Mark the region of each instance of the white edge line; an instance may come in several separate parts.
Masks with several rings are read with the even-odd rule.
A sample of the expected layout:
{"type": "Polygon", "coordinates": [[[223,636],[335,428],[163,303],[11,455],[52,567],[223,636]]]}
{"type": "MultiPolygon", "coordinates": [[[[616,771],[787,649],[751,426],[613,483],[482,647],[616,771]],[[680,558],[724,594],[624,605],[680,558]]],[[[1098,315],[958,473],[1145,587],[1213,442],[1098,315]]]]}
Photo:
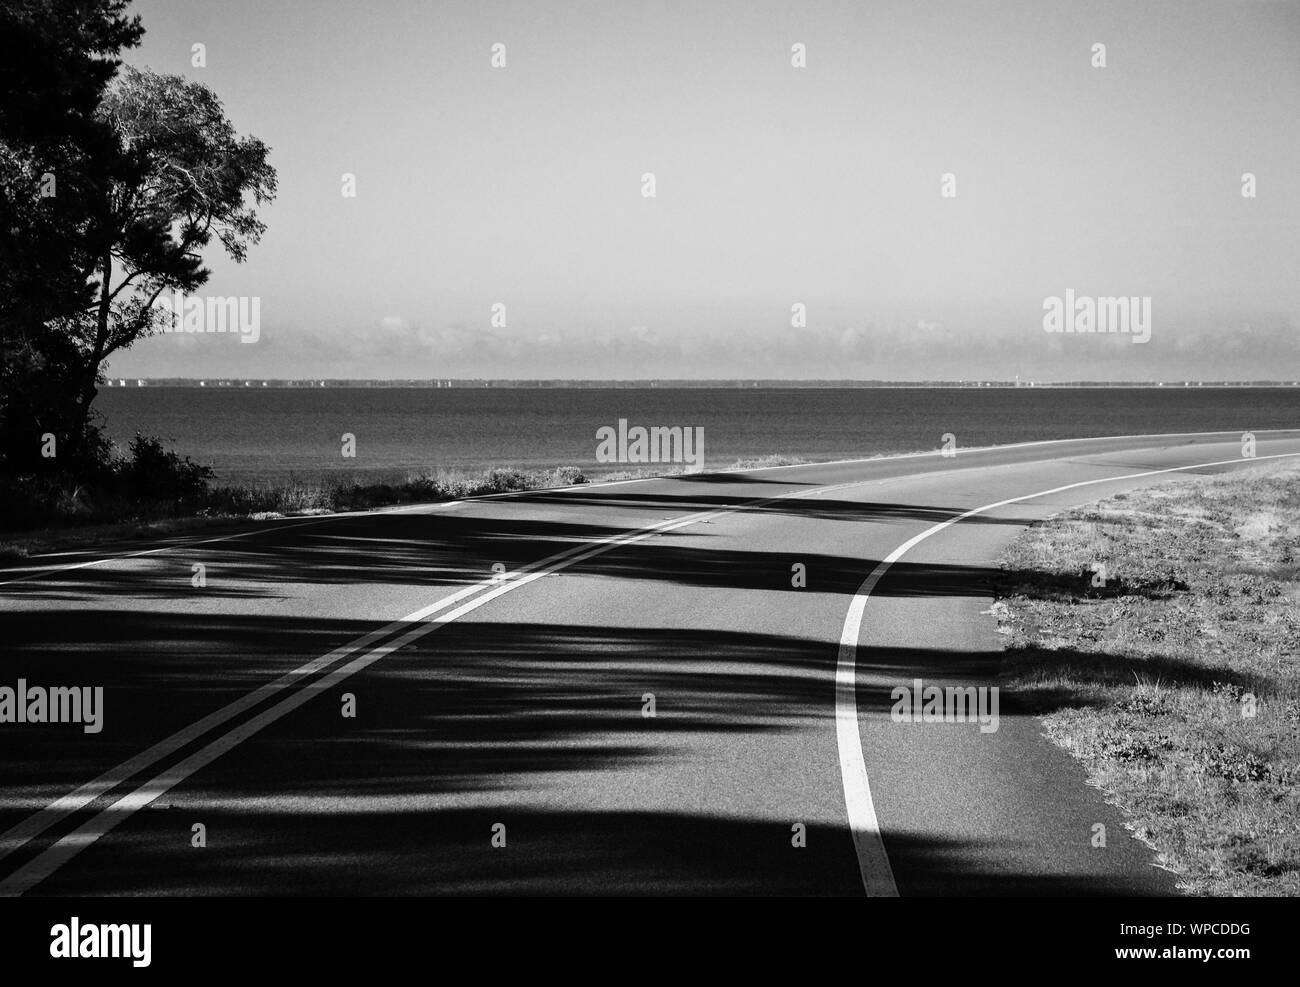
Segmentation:
{"type": "Polygon", "coordinates": [[[1195,464],[1077,482],[985,505],[962,513],[932,526],[904,542],[877,565],[855,593],[844,622],[836,669],[836,726],[842,780],[849,823],[858,857],[861,877],[866,895],[876,897],[897,897],[898,892],[884,843],[871,792],[860,735],[856,703],[856,658],[860,628],[868,599],[879,581],[892,566],[916,545],[937,533],[966,519],[997,508],[1082,487],[1217,466],[1249,464],[1258,461],[1297,457],[1300,453],[1288,453],[1195,464]]]}
{"type": "MultiPolygon", "coordinates": [[[[0,897],[20,896],[133,814],[220,756],[317,695],[401,647],[521,586],[584,560],[702,520],[786,499],[795,499],[872,482],[852,481],[743,503],[654,524],[632,532],[588,543],[514,571],[528,574],[506,582],[426,624],[419,625],[377,649],[338,667],[213,741],[168,770],[118,800],[0,882],[0,897]]],[[[873,570],[850,605],[849,617],[857,613],[857,621],[845,620],[836,672],[836,725],[846,803],[864,885],[869,895],[897,895],[871,797],[857,722],[855,657],[858,628],[869,593],[887,569],[915,544],[961,520],[998,507],[1078,487],[1213,466],[1243,463],[1240,458],[1079,482],[975,508],[931,527],[903,544],[873,570]]],[[[389,632],[390,624],[308,665],[330,662],[389,632]]],[[[426,616],[492,583],[486,579],[414,613],[426,616]]],[[[1292,453],[1257,457],[1251,462],[1300,456],[1292,453]]],[[[149,750],[159,748],[194,728],[188,728],[149,750]]],[[[40,816],[59,804],[60,799],[35,816],[40,816]]],[[[240,705],[243,699],[208,718],[240,705]]],[[[41,832],[56,820],[52,819],[36,831],[41,832]]],[[[76,810],[66,809],[59,819],[76,810]]]]}

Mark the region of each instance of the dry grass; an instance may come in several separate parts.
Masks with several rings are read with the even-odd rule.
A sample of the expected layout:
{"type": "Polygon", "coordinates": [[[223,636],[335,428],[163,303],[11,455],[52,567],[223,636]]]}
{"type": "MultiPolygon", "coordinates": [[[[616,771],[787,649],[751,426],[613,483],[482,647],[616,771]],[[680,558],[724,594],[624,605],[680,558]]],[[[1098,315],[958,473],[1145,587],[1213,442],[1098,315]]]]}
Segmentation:
{"type": "MultiPolygon", "coordinates": [[[[525,471],[510,467],[476,471],[437,469],[411,473],[395,482],[363,482],[352,479],[293,478],[276,482],[211,485],[199,504],[191,506],[163,503],[110,505],[97,513],[71,512],[58,523],[0,535],[0,558],[20,558],[129,540],[154,538],[243,521],[371,509],[404,504],[445,501],[486,494],[685,474],[684,465],[664,464],[601,473],[590,479],[577,467],[525,471]]],[[[731,469],[736,470],[802,463],[797,457],[772,455],[758,459],[738,461],[731,469]]]]}
{"type": "Polygon", "coordinates": [[[1006,685],[1041,714],[1047,734],[1083,762],[1091,779],[1122,809],[1138,835],[1153,845],[1191,893],[1219,895],[1300,895],[1300,566],[1300,468],[1263,466],[1222,478],[1182,482],[1112,499],[1038,524],[1007,550],[996,612],[1008,641],[1006,685]],[[1093,564],[1106,564],[1106,585],[1093,585],[1093,564]]]}
{"type": "Polygon", "coordinates": [[[525,471],[510,468],[475,471],[437,470],[412,474],[400,483],[361,483],[353,480],[307,481],[219,486],[208,490],[198,505],[188,509],[167,502],[131,506],[129,515],[115,520],[55,526],[6,534],[0,540],[0,558],[17,558],[132,539],[156,537],[240,521],[364,510],[410,503],[436,502],[492,493],[563,486],[589,482],[576,467],[563,467],[551,470],[525,471]]]}

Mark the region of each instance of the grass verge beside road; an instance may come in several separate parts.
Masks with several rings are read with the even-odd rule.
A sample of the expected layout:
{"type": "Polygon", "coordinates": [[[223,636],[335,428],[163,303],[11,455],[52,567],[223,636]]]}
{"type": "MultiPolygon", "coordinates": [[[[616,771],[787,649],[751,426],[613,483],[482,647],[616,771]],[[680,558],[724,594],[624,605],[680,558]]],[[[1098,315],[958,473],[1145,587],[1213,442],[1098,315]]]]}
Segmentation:
{"type": "Polygon", "coordinates": [[[242,520],[255,521],[278,517],[326,514],[418,503],[446,501],[491,493],[564,486],[589,482],[576,466],[545,470],[496,469],[477,471],[438,470],[411,474],[403,482],[365,483],[343,478],[333,481],[291,481],[277,483],[207,486],[196,495],[182,501],[110,499],[89,499],[83,506],[74,500],[60,504],[63,512],[55,524],[0,535],[0,557],[14,558],[135,538],[164,536],[242,520]]]}
{"type": "MultiPolygon", "coordinates": [[[[235,484],[205,484],[191,497],[169,500],[98,496],[92,489],[64,488],[48,500],[49,524],[25,525],[7,533],[0,526],[0,559],[14,559],[123,541],[163,537],[241,521],[259,521],[279,517],[319,515],[422,503],[435,503],[488,494],[685,474],[684,466],[667,464],[601,473],[591,478],[573,466],[539,470],[501,468],[473,471],[443,469],[412,473],[397,482],[363,482],[350,478],[235,484]]],[[[754,469],[804,463],[801,458],[786,456],[771,456],[736,462],[730,470],[754,469]]]]}
{"type": "Polygon", "coordinates": [[[1008,639],[1003,685],[1041,717],[1047,735],[1081,761],[1092,782],[1122,811],[1137,836],[1152,845],[1190,893],[1206,895],[1298,895],[1300,882],[1300,467],[1261,464],[1244,472],[1156,487],[1062,514],[1033,527],[1004,553],[995,612],[1008,639]]]}

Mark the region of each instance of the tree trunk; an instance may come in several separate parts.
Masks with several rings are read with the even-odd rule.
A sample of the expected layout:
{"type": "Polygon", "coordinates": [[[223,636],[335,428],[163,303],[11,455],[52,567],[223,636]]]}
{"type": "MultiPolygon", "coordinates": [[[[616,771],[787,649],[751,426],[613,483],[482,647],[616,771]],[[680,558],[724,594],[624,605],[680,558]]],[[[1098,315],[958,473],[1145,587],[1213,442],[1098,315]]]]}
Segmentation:
{"type": "Polygon", "coordinates": [[[79,456],[88,452],[85,441],[91,406],[98,393],[97,380],[99,366],[103,360],[108,338],[108,328],[111,305],[110,285],[112,270],[112,255],[109,249],[103,257],[103,274],[97,318],[95,342],[87,366],[82,368],[82,380],[73,419],[73,429],[69,438],[74,454],[79,456]]]}

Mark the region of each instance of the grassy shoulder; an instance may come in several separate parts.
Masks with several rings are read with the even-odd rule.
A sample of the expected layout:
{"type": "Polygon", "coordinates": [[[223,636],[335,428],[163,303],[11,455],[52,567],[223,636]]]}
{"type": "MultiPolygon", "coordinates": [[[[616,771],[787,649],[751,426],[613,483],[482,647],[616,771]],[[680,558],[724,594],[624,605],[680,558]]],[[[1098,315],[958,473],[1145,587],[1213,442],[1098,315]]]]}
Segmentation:
{"type": "Polygon", "coordinates": [[[417,503],[431,503],[502,492],[569,486],[589,482],[576,466],[530,471],[506,468],[477,471],[438,470],[412,474],[400,482],[368,483],[347,479],[232,485],[201,484],[181,497],[133,496],[125,491],[106,496],[102,491],[72,487],[60,490],[47,514],[50,523],[30,525],[0,535],[0,557],[16,558],[113,542],[169,535],[240,522],[366,510],[417,503]]]}
{"type": "Polygon", "coordinates": [[[1125,815],[1136,835],[1154,847],[1190,893],[1206,895],[1300,895],[1300,542],[1300,468],[1259,465],[1246,472],[1153,488],[1057,516],[1032,528],[1004,553],[995,612],[1008,639],[1003,685],[1040,715],[1048,736],[1083,762],[1089,778],[1125,815]]]}
{"type": "MultiPolygon", "coordinates": [[[[144,482],[102,485],[57,483],[24,494],[19,509],[6,512],[18,522],[7,532],[0,523],[0,559],[13,559],[121,542],[163,537],[246,522],[376,509],[411,504],[441,502],[491,494],[683,474],[686,467],[669,465],[605,472],[590,478],[578,467],[566,466],[540,470],[497,468],[474,471],[442,469],[413,473],[396,482],[364,482],[349,478],[240,484],[213,484],[209,471],[164,451],[155,444],[147,454],[160,465],[146,471],[144,482]]],[[[791,456],[771,456],[735,462],[731,471],[800,464],[805,461],[791,456]]]]}

